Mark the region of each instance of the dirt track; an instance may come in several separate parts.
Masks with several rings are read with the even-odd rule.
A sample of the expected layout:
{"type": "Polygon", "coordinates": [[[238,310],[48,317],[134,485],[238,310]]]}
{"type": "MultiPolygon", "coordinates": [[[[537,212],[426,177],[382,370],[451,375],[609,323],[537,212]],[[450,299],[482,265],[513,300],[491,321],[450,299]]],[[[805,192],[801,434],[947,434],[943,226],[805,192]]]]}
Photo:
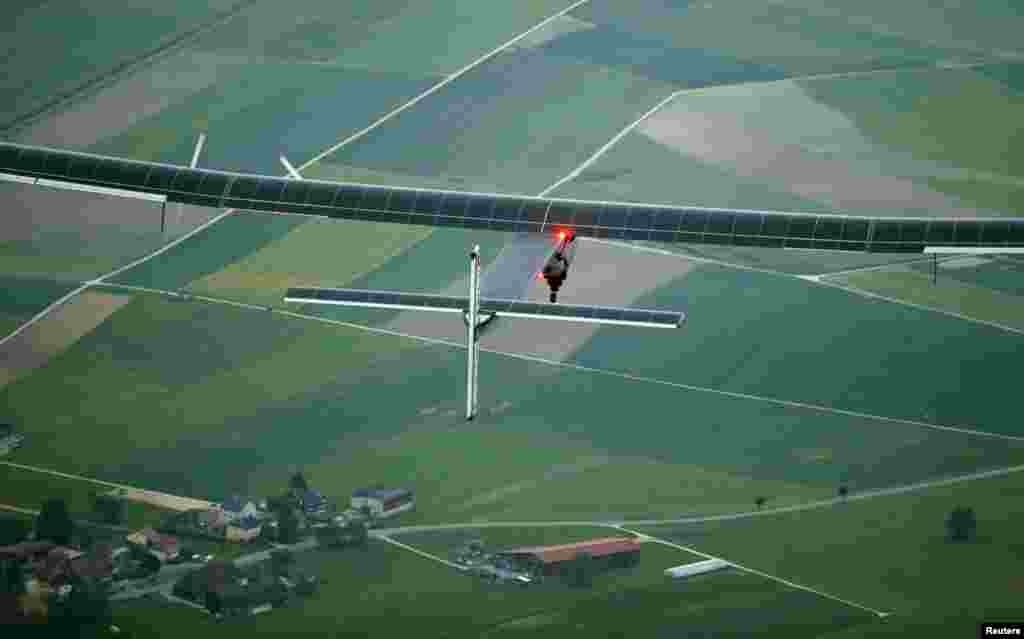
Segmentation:
{"type": "MultiPolygon", "coordinates": [[[[574,265],[566,282],[559,294],[560,303],[617,306],[631,306],[641,295],[687,274],[693,267],[693,263],[686,260],[666,260],[661,256],[633,251],[624,247],[581,241],[574,265]]],[[[598,329],[599,325],[578,323],[519,319],[502,322],[489,329],[481,341],[481,347],[531,355],[563,361],[584,344],[598,329]]],[[[464,341],[466,331],[456,317],[445,314],[429,314],[409,311],[402,313],[387,325],[388,329],[426,337],[464,341]]],[[[542,281],[535,281],[527,288],[525,300],[547,304],[548,289],[542,281]]],[[[467,283],[462,279],[440,293],[448,295],[466,296],[467,283]]],[[[488,268],[482,277],[485,283],[492,272],[488,268]]],[[[523,273],[524,279],[530,279],[531,273],[523,273]]],[[[634,329],[640,331],[654,329],[634,329]]]]}

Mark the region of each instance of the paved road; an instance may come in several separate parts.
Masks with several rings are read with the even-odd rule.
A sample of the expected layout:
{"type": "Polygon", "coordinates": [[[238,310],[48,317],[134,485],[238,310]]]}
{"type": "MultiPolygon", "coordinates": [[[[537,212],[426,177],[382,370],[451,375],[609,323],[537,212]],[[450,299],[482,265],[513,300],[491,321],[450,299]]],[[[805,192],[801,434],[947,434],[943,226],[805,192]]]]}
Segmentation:
{"type": "MultiPolygon", "coordinates": [[[[124,600],[142,597],[152,594],[160,594],[175,601],[185,601],[173,596],[172,590],[174,585],[179,579],[187,574],[204,566],[204,562],[191,562],[180,564],[175,564],[165,567],[152,578],[129,581],[125,589],[112,595],[111,600],[124,600]]],[[[255,552],[234,559],[235,566],[242,567],[268,560],[273,550],[286,549],[296,552],[301,552],[311,550],[317,547],[318,543],[314,536],[292,545],[278,545],[274,549],[255,552]]],[[[193,602],[185,602],[189,605],[196,606],[193,602]]]]}

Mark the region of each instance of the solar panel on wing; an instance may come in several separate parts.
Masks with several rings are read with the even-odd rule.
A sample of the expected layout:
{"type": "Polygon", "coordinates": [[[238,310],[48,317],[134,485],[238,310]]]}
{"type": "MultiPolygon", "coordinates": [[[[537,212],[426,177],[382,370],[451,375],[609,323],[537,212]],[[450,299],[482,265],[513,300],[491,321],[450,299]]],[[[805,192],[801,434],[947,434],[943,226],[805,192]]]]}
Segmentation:
{"type": "MultiPolygon", "coordinates": [[[[539,319],[552,319],[621,325],[677,327],[685,320],[682,313],[623,308],[580,305],[542,304],[513,300],[480,298],[480,313],[499,316],[539,319]]],[[[284,302],[355,306],[375,308],[408,309],[461,313],[467,306],[466,298],[448,296],[392,291],[333,288],[291,288],[286,293],[284,302]]]]}
{"type": "Polygon", "coordinates": [[[936,222],[928,218],[865,217],[597,202],[479,193],[469,193],[309,181],[298,188],[290,178],[247,175],[127,160],[69,151],[0,143],[0,173],[57,180],[166,195],[171,202],[313,215],[336,218],[537,233],[546,232],[549,226],[569,225],[578,236],[755,246],[781,246],[866,251],[921,253],[925,246],[1024,248],[1024,220],[1016,218],[985,219],[969,218],[936,222]]]}

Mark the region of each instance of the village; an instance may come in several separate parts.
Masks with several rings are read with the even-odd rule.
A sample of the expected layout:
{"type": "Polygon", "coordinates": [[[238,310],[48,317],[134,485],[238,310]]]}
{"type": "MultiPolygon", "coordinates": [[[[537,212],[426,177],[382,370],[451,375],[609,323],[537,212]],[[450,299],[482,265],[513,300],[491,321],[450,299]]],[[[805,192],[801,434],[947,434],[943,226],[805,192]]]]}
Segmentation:
{"type": "Polygon", "coordinates": [[[364,488],[353,491],[348,506],[341,509],[308,484],[301,473],[294,474],[282,496],[254,499],[233,495],[207,507],[168,512],[158,525],[130,531],[120,525],[128,494],[117,489],[94,497],[96,521],[86,528],[73,522],[62,499],[48,499],[25,539],[0,547],[0,580],[7,595],[15,595],[20,612],[27,617],[56,617],[85,614],[90,608],[103,609],[110,601],[158,597],[175,604],[204,609],[217,618],[266,612],[317,592],[318,576],[297,566],[296,556],[307,549],[364,546],[375,523],[414,508],[413,492],[399,488],[364,488]]]}

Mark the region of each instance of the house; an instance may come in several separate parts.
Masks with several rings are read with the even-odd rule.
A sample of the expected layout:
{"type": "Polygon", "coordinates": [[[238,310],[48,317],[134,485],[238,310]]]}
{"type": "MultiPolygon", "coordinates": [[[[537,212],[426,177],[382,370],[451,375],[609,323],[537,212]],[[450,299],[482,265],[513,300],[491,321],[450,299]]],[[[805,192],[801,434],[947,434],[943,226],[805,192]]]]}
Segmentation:
{"type": "Polygon", "coordinates": [[[158,529],[161,532],[175,535],[196,537],[220,540],[225,539],[225,529],[227,521],[221,508],[216,506],[208,509],[193,509],[175,513],[164,518],[158,529]]]}
{"type": "Polygon", "coordinates": [[[40,559],[57,546],[51,542],[43,541],[24,541],[16,544],[5,546],[0,546],[0,558],[13,559],[24,561],[28,561],[40,559]]]}
{"type": "Polygon", "coordinates": [[[263,516],[263,512],[258,506],[256,500],[244,499],[236,495],[226,498],[222,505],[222,509],[225,521],[229,524],[236,522],[247,517],[261,519],[263,516]]]}
{"type": "Polygon", "coordinates": [[[80,578],[90,579],[100,582],[105,582],[111,580],[114,572],[113,550],[109,543],[97,543],[88,554],[81,555],[72,560],[70,565],[72,574],[80,578]]]}
{"type": "Polygon", "coordinates": [[[177,558],[180,552],[180,545],[178,539],[170,535],[160,533],[151,528],[146,528],[126,536],[126,541],[138,547],[146,549],[154,555],[164,563],[177,558]]]}
{"type": "Polygon", "coordinates": [[[301,506],[304,512],[311,515],[323,513],[327,511],[329,505],[327,501],[320,492],[313,489],[308,489],[300,495],[301,506]]]}
{"type": "Polygon", "coordinates": [[[21,446],[24,440],[24,435],[14,432],[13,428],[9,425],[4,424],[0,424],[0,455],[6,454],[21,446]]]}
{"type": "Polygon", "coordinates": [[[227,518],[223,509],[217,505],[208,509],[200,510],[197,511],[197,518],[198,524],[201,528],[212,529],[224,528],[227,524],[227,518]]]}
{"type": "Polygon", "coordinates": [[[565,575],[571,568],[571,561],[584,552],[595,561],[600,569],[605,569],[633,565],[638,559],[640,547],[639,541],[631,537],[608,537],[561,545],[516,548],[495,553],[497,557],[507,559],[524,570],[535,572],[548,576],[565,575]]]}
{"type": "Polygon", "coordinates": [[[46,583],[52,588],[56,588],[65,583],[73,575],[72,568],[72,562],[84,555],[81,551],[61,546],[55,546],[39,560],[33,564],[33,574],[38,581],[46,583]]]}
{"type": "Polygon", "coordinates": [[[387,489],[383,488],[363,488],[352,492],[351,504],[352,508],[358,510],[368,508],[372,516],[379,518],[386,518],[410,510],[414,507],[414,500],[412,491],[404,488],[387,489]]]}
{"type": "Polygon", "coordinates": [[[228,524],[225,531],[227,541],[249,542],[258,538],[262,530],[262,520],[254,516],[246,515],[228,524]]]}

